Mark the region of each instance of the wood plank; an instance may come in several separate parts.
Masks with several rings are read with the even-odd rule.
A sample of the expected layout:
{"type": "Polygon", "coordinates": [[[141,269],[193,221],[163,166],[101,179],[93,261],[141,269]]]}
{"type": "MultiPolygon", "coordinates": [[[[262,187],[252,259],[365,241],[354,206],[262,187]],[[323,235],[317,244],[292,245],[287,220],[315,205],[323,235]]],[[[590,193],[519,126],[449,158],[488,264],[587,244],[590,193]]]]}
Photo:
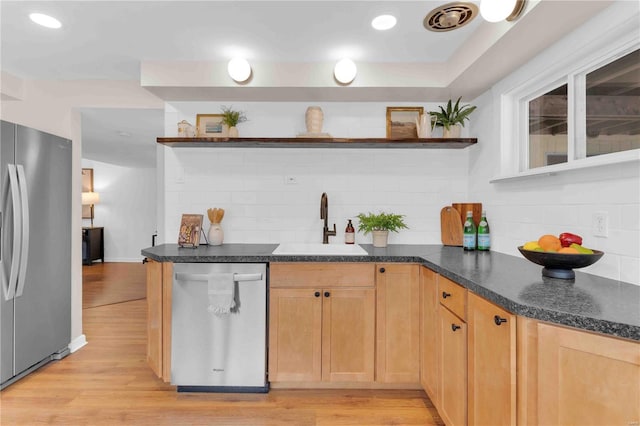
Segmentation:
{"type": "Polygon", "coordinates": [[[270,265],[270,288],[291,287],[321,288],[330,287],[375,287],[375,265],[367,262],[361,263],[336,263],[332,262],[328,263],[318,262],[272,262],[270,265]]]}
{"type": "Polygon", "coordinates": [[[377,148],[400,149],[462,149],[477,143],[477,138],[442,138],[408,139],[366,138],[271,138],[220,138],[198,137],[189,138],[175,137],[158,137],[157,143],[173,147],[204,147],[245,148],[249,147],[272,148],[377,148]]]}

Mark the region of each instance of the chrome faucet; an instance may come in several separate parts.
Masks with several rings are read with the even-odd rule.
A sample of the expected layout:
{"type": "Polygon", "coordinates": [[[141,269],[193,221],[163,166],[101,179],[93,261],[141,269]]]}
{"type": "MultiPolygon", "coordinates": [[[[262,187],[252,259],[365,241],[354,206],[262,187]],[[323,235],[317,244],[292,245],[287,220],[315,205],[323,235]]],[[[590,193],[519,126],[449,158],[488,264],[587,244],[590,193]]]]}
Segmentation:
{"type": "Polygon", "coordinates": [[[324,220],[323,235],[323,244],[329,244],[328,236],[336,236],[336,226],[334,222],[333,226],[333,230],[331,232],[328,227],[328,197],[326,193],[323,193],[321,197],[320,218],[324,220]]]}

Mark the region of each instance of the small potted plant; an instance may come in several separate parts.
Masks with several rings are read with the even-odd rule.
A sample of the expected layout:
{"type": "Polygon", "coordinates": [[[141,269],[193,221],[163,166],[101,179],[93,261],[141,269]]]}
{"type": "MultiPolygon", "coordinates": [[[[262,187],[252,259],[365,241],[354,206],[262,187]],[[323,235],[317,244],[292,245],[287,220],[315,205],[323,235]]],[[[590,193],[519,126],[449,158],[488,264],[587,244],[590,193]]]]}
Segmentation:
{"type": "Polygon", "coordinates": [[[363,232],[365,235],[371,232],[373,236],[373,247],[387,247],[388,231],[397,232],[401,229],[408,229],[403,220],[404,215],[381,212],[377,214],[369,213],[365,214],[361,213],[357,215],[359,222],[358,230],[363,232]]]}
{"type": "Polygon", "coordinates": [[[436,125],[443,126],[443,138],[455,138],[460,136],[461,127],[464,127],[464,121],[469,119],[470,114],[478,107],[467,104],[465,105],[460,105],[461,97],[459,97],[453,105],[451,98],[447,103],[446,108],[442,106],[439,106],[440,111],[431,111],[430,114],[436,117],[436,125]]]}
{"type": "Polygon", "coordinates": [[[228,137],[238,137],[238,131],[236,126],[240,123],[247,121],[245,114],[241,111],[234,111],[231,107],[227,107],[223,105],[221,108],[223,115],[221,122],[228,127],[228,137]]]}

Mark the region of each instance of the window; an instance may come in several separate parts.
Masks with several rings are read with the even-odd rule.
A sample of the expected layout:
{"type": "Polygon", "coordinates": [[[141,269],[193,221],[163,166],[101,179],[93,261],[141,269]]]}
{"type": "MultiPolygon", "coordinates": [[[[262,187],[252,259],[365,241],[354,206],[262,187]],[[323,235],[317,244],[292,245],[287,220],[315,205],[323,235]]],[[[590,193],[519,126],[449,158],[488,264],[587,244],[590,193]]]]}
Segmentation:
{"type": "Polygon", "coordinates": [[[600,68],[586,74],[586,156],[594,156],[640,148],[640,50],[636,50],[600,68]]]}
{"type": "Polygon", "coordinates": [[[522,98],[527,104],[528,128],[526,169],[531,169],[570,162],[586,158],[640,148],[640,50],[637,49],[614,60],[604,61],[604,65],[600,64],[569,74],[566,83],[560,84],[532,99],[522,98]]]}

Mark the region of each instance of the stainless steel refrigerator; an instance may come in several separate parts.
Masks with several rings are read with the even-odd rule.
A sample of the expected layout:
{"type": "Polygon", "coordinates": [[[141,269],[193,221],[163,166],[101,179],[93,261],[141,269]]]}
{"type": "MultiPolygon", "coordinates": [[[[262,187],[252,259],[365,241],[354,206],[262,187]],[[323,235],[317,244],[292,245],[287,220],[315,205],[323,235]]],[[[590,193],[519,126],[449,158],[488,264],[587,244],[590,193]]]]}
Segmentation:
{"type": "Polygon", "coordinates": [[[70,140],[12,123],[1,121],[0,146],[0,276],[2,288],[0,295],[0,390],[53,359],[67,355],[71,332],[71,190],[72,146],[70,140]]]}

